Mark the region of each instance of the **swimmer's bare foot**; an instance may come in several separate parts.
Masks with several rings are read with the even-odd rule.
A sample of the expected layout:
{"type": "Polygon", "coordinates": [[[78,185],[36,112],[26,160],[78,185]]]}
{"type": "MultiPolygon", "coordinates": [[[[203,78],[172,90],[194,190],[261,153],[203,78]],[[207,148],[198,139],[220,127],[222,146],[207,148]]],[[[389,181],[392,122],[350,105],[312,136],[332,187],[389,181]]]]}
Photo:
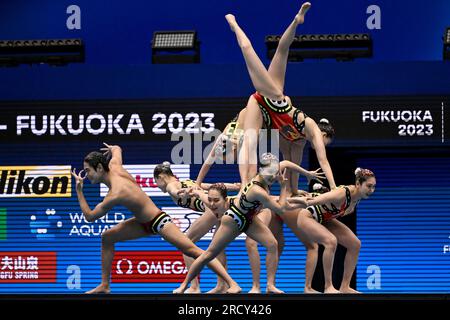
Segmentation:
{"type": "Polygon", "coordinates": [[[342,293],[349,294],[360,294],[362,293],[349,287],[342,287],[338,290],[342,293]]]}
{"type": "Polygon", "coordinates": [[[100,285],[93,289],[85,292],[87,294],[98,294],[102,293],[109,294],[110,292],[110,288],[109,284],[100,284],[100,285]]]}
{"type": "Polygon", "coordinates": [[[332,286],[331,286],[327,288],[325,288],[324,293],[327,294],[336,294],[340,293],[340,291],[336,289],[332,286]]]}
{"type": "Polygon", "coordinates": [[[214,288],[207,292],[207,294],[222,294],[227,292],[228,288],[229,287],[225,284],[221,285],[218,285],[214,288]]]}
{"type": "Polygon", "coordinates": [[[173,290],[173,293],[176,294],[183,294],[187,289],[187,285],[184,283],[182,283],[177,289],[173,290]]]}
{"type": "Polygon", "coordinates": [[[235,27],[237,24],[236,20],[234,15],[230,14],[227,14],[225,17],[229,24],[231,29],[234,33],[235,30],[235,27]]]}
{"type": "Polygon", "coordinates": [[[191,285],[191,287],[187,289],[184,293],[187,294],[197,294],[201,293],[201,291],[200,287],[192,287],[191,285]]]}
{"type": "Polygon", "coordinates": [[[284,294],[285,292],[277,288],[273,285],[267,285],[266,292],[266,293],[279,294],[284,294]]]}
{"type": "Polygon", "coordinates": [[[252,286],[251,290],[247,293],[252,294],[261,294],[261,291],[259,286],[252,286]]]}
{"type": "Polygon", "coordinates": [[[304,17],[307,12],[310,8],[311,7],[311,3],[307,2],[305,2],[301,7],[298,13],[295,17],[295,20],[297,24],[303,24],[304,22],[304,17]]]}
{"type": "Polygon", "coordinates": [[[307,294],[319,294],[322,293],[318,291],[313,289],[313,288],[310,287],[308,288],[305,287],[304,289],[304,293],[307,294]]]}
{"type": "Polygon", "coordinates": [[[236,283],[232,283],[230,287],[226,292],[227,293],[232,294],[236,294],[241,292],[242,290],[238,284],[236,283]]]}

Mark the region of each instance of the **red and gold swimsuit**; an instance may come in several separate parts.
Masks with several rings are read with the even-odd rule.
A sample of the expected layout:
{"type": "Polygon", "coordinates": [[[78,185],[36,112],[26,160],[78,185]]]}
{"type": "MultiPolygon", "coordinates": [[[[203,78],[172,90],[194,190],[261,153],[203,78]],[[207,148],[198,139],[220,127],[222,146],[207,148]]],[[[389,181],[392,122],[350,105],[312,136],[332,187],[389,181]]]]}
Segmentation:
{"type": "Polygon", "coordinates": [[[263,117],[264,123],[267,128],[278,129],[281,136],[289,141],[295,141],[305,139],[305,136],[303,132],[305,125],[305,120],[308,116],[301,111],[302,110],[296,109],[291,117],[289,114],[293,107],[286,99],[279,101],[272,100],[256,92],[252,95],[257,101],[263,117]],[[304,114],[304,120],[300,123],[298,123],[298,116],[301,112],[304,114]]]}
{"type": "Polygon", "coordinates": [[[345,189],[345,201],[338,207],[331,203],[331,208],[324,204],[322,205],[316,205],[307,207],[306,209],[311,212],[313,218],[318,222],[322,224],[330,220],[343,216],[348,208],[350,207],[351,201],[351,195],[350,190],[348,186],[338,186],[345,189]]]}

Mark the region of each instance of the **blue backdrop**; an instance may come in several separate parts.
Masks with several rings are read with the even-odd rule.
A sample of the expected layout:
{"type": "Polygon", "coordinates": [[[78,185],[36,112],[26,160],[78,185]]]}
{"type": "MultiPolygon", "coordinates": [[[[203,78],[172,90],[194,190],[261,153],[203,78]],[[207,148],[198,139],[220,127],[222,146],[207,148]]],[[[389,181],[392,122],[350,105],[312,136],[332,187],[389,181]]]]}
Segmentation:
{"type": "MultiPolygon", "coordinates": [[[[288,0],[274,1],[200,1],[188,2],[179,0],[158,3],[140,0],[128,1],[110,1],[106,3],[87,1],[1,1],[0,6],[0,39],[81,38],[86,42],[86,63],[69,65],[63,68],[51,68],[45,65],[10,69],[0,68],[0,100],[34,99],[108,99],[194,97],[246,97],[253,89],[234,36],[223,17],[227,13],[234,13],[252,41],[258,56],[267,64],[264,37],[269,34],[280,34],[292,19],[300,4],[288,0]],[[197,65],[151,65],[150,42],[154,31],[192,29],[197,31],[201,42],[201,63],[197,65]],[[79,29],[69,29],[74,12],[79,12],[79,29]],[[79,10],[73,11],[71,5],[76,5],[79,10]]],[[[450,90],[450,64],[442,62],[443,34],[449,24],[447,18],[450,13],[450,2],[443,0],[435,0],[426,4],[420,1],[340,1],[324,0],[313,3],[304,25],[298,27],[298,33],[370,33],[374,42],[374,57],[343,63],[327,60],[288,64],[286,94],[301,96],[323,96],[421,94],[448,94],[450,90]],[[378,29],[368,29],[374,22],[378,29]],[[374,4],[380,9],[371,9],[374,4]]]]}
{"type": "MultiPolygon", "coordinates": [[[[266,62],[264,37],[269,34],[281,34],[293,18],[299,8],[300,2],[288,0],[263,0],[259,1],[231,0],[208,1],[204,0],[190,1],[175,0],[168,2],[158,2],[141,0],[97,2],[82,0],[73,1],[31,0],[20,0],[16,1],[3,1],[0,5],[0,38],[7,39],[34,38],[82,38],[86,41],[87,51],[87,64],[150,64],[150,43],[154,30],[196,30],[201,41],[202,61],[206,63],[240,63],[242,60],[233,35],[224,18],[225,14],[233,13],[253,43],[256,50],[266,62]],[[66,9],[75,4],[80,10],[80,29],[68,29],[66,22],[73,13],[72,9],[66,9]]],[[[449,26],[450,2],[443,0],[434,0],[425,4],[421,1],[387,0],[366,1],[344,0],[340,1],[323,0],[311,1],[312,8],[306,17],[305,24],[298,28],[298,33],[318,34],[323,33],[370,33],[374,40],[374,61],[399,61],[442,60],[442,38],[445,28],[449,26]],[[371,18],[378,12],[374,5],[380,9],[375,22],[380,21],[377,28],[369,27],[375,23],[371,18]]]]}

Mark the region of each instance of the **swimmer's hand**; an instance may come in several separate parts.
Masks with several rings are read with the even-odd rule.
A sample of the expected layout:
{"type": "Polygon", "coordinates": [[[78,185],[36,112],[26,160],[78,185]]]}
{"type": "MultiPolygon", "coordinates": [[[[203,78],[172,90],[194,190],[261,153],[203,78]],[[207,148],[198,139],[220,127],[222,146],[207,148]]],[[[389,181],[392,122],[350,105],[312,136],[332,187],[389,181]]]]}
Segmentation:
{"type": "Polygon", "coordinates": [[[112,154],[113,150],[116,149],[120,149],[120,147],[116,145],[109,145],[105,143],[102,144],[106,147],[99,149],[104,152],[102,153],[105,155],[112,154]]]}
{"type": "Polygon", "coordinates": [[[76,190],[78,191],[82,191],[83,189],[83,182],[86,177],[85,171],[83,170],[81,170],[77,175],[76,170],[76,168],[74,168],[71,173],[74,178],[75,178],[76,184],[76,190]]]}
{"type": "Polygon", "coordinates": [[[177,194],[181,199],[186,200],[186,199],[195,196],[193,197],[198,197],[198,195],[197,193],[199,189],[195,187],[190,187],[186,188],[183,188],[178,191],[177,194]]]}
{"type": "Polygon", "coordinates": [[[295,204],[297,205],[293,205],[288,201],[286,201],[282,207],[282,211],[284,212],[289,211],[297,210],[299,209],[299,205],[295,204]]]}
{"type": "Polygon", "coordinates": [[[197,180],[195,183],[195,187],[201,189],[201,181],[200,184],[197,180]]]}
{"type": "Polygon", "coordinates": [[[177,193],[177,195],[181,198],[185,198],[189,196],[189,194],[190,190],[186,188],[184,188],[180,189],[177,193]]]}
{"type": "Polygon", "coordinates": [[[279,182],[282,187],[285,186],[286,186],[288,179],[286,177],[286,167],[277,177],[278,182],[279,182]]]}
{"type": "Polygon", "coordinates": [[[196,187],[198,186],[194,186],[190,188],[189,189],[189,195],[196,198],[200,198],[202,194],[205,194],[205,191],[203,189],[196,187]]]}
{"type": "Polygon", "coordinates": [[[286,199],[288,200],[286,201],[291,210],[301,208],[306,208],[308,205],[308,200],[310,200],[313,198],[305,197],[291,197],[286,199]]]}
{"type": "Polygon", "coordinates": [[[326,179],[324,171],[323,173],[320,167],[319,169],[318,169],[314,171],[307,171],[307,175],[306,175],[308,182],[313,179],[318,181],[321,183],[323,183],[324,182],[320,179],[326,179]]]}

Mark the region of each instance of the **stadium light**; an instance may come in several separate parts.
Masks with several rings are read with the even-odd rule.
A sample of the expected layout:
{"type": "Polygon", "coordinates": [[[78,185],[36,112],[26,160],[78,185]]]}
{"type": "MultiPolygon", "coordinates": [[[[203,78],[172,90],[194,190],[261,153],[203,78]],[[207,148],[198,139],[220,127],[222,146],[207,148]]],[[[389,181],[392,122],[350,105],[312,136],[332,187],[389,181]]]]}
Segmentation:
{"type": "Polygon", "coordinates": [[[75,62],[82,63],[85,59],[85,49],[83,41],[80,39],[33,39],[31,40],[0,40],[0,66],[17,66],[21,64],[38,64],[47,63],[47,64],[60,66],[75,62]]]}
{"type": "Polygon", "coordinates": [[[446,30],[445,34],[444,32],[443,43],[444,41],[443,50],[443,59],[446,60],[450,60],[450,28],[449,26],[446,30]]]}
{"type": "MultiPolygon", "coordinates": [[[[372,46],[372,40],[369,34],[304,34],[306,35],[295,36],[294,40],[290,47],[288,61],[302,61],[305,59],[318,59],[333,58],[339,61],[350,61],[356,58],[371,57],[373,53],[372,46]]],[[[268,58],[272,59],[277,47],[281,36],[277,35],[267,35],[265,40],[268,58]]]]}
{"type": "Polygon", "coordinates": [[[200,43],[197,39],[197,35],[196,31],[155,31],[153,35],[152,44],[152,63],[156,64],[161,63],[159,64],[167,63],[165,64],[176,63],[200,63],[200,43]]]}

